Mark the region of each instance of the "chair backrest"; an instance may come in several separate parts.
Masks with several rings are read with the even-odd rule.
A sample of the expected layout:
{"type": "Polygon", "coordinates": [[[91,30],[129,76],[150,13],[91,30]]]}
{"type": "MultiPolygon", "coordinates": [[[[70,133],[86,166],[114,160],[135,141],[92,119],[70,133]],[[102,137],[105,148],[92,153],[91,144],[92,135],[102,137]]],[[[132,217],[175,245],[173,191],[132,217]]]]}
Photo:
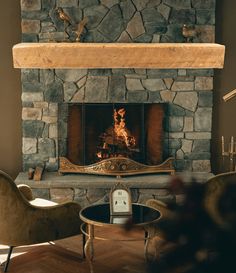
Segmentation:
{"type": "Polygon", "coordinates": [[[80,208],[79,204],[73,202],[69,202],[59,205],[42,207],[31,205],[29,201],[21,194],[14,182],[7,174],[0,172],[0,244],[3,244],[13,246],[26,245],[52,241],[80,234],[80,229],[81,221],[79,215],[80,208]]]}
{"type": "Polygon", "coordinates": [[[217,175],[211,178],[207,181],[205,198],[204,199],[204,205],[209,214],[214,221],[219,225],[227,228],[228,223],[222,214],[222,213],[219,209],[220,202],[227,188],[233,185],[234,186],[236,187],[236,172],[227,172],[229,173],[225,173],[217,175]]]}
{"type": "Polygon", "coordinates": [[[29,205],[27,201],[22,195],[15,184],[11,177],[4,172],[0,171],[0,243],[4,244],[8,244],[8,242],[12,237],[14,235],[15,231],[21,224],[24,220],[24,213],[29,205]]]}

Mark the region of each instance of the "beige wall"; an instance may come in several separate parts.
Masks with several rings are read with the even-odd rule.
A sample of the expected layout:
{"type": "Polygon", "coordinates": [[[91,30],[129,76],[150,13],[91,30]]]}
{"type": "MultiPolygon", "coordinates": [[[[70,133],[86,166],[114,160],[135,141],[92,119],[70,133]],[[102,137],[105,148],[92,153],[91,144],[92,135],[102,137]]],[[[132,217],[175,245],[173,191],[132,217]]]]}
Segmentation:
{"type": "MultiPolygon", "coordinates": [[[[21,169],[21,104],[20,97],[21,93],[20,76],[20,71],[12,68],[12,57],[11,50],[12,46],[20,41],[20,0],[10,0],[1,2],[0,31],[0,116],[0,169],[5,171],[14,177],[21,169]]],[[[221,1],[217,0],[217,14],[216,18],[217,42],[221,43],[226,45],[226,58],[224,70],[217,70],[214,84],[214,107],[213,124],[212,159],[214,172],[221,170],[220,151],[220,139],[223,134],[227,139],[232,135],[236,136],[236,97],[225,104],[222,100],[222,96],[229,91],[236,88],[236,37],[234,29],[236,25],[236,18],[235,14],[236,6],[236,1],[228,0],[221,1]]]]}
{"type": "Polygon", "coordinates": [[[217,0],[216,19],[216,42],[226,45],[226,56],[224,69],[216,71],[215,76],[214,89],[213,130],[212,153],[213,171],[217,172],[226,171],[228,164],[222,167],[221,152],[221,136],[224,135],[229,140],[230,136],[236,136],[236,97],[227,102],[222,101],[222,96],[228,92],[236,88],[236,37],[235,33],[236,19],[235,13],[236,7],[236,1],[226,0],[217,0]]]}
{"type": "Polygon", "coordinates": [[[14,178],[21,169],[21,103],[20,98],[21,94],[20,75],[20,70],[13,69],[12,60],[12,55],[11,50],[12,46],[20,41],[20,0],[9,0],[5,1],[1,1],[0,32],[0,169],[7,172],[14,178]]]}

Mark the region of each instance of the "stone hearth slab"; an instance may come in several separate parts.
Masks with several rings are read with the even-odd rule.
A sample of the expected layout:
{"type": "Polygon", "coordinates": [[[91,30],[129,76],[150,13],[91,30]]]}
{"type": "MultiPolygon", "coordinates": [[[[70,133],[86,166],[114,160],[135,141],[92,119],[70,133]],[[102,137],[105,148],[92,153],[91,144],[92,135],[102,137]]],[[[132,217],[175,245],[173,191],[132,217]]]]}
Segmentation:
{"type": "MultiPolygon", "coordinates": [[[[139,188],[148,189],[152,188],[159,189],[167,188],[171,180],[171,176],[166,174],[160,174],[142,175],[126,177],[121,178],[117,179],[116,177],[104,176],[89,175],[71,174],[60,175],[56,172],[48,172],[43,174],[43,179],[40,181],[29,180],[26,172],[21,172],[17,177],[15,181],[16,184],[26,184],[33,188],[110,188],[118,182],[122,182],[126,184],[129,188],[139,188]]],[[[211,173],[199,173],[193,172],[191,173],[178,173],[175,175],[182,177],[185,182],[188,183],[192,180],[190,179],[193,178],[197,181],[203,183],[205,182],[214,175],[211,173]]]]}
{"type": "MultiPolygon", "coordinates": [[[[69,174],[62,176],[55,172],[45,172],[41,181],[28,180],[27,173],[20,173],[16,179],[16,184],[26,184],[31,187],[35,197],[48,199],[58,203],[63,203],[69,201],[74,201],[78,203],[83,207],[93,204],[108,202],[109,200],[109,194],[112,187],[118,182],[122,182],[130,188],[132,201],[145,204],[147,200],[154,198],[167,204],[179,203],[183,199],[182,194],[175,195],[167,188],[171,180],[171,176],[166,174],[157,174],[133,176],[117,179],[116,177],[104,176],[69,174]]],[[[197,181],[203,183],[213,175],[209,173],[180,173],[176,175],[181,176],[186,183],[189,183],[193,177],[197,181]]]]}

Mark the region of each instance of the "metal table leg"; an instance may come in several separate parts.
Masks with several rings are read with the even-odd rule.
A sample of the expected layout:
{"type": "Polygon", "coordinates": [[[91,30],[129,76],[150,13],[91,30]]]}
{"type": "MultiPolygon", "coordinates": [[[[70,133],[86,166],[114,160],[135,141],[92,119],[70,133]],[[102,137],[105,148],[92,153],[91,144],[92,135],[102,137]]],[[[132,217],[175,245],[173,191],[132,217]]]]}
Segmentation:
{"type": "Polygon", "coordinates": [[[148,260],[148,248],[150,241],[150,237],[149,230],[145,230],[144,245],[144,257],[147,262],[148,260]]]}
{"type": "Polygon", "coordinates": [[[85,246],[86,240],[86,236],[83,232],[82,235],[82,249],[83,255],[83,259],[85,259],[85,246]]]}
{"type": "Polygon", "coordinates": [[[84,249],[85,256],[89,263],[90,271],[92,273],[94,273],[93,266],[92,262],[94,257],[94,248],[93,244],[94,234],[94,226],[90,224],[88,224],[88,238],[85,244],[84,249]]]}

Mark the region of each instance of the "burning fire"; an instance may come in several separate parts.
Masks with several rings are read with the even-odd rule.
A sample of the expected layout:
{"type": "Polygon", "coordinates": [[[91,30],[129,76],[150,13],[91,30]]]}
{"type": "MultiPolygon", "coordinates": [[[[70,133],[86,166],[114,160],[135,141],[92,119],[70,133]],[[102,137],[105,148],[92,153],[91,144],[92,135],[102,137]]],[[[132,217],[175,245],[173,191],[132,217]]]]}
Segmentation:
{"type": "Polygon", "coordinates": [[[109,127],[106,131],[99,136],[100,140],[100,144],[97,148],[97,152],[96,155],[98,159],[103,159],[111,157],[123,156],[128,157],[132,157],[133,154],[139,152],[139,149],[136,148],[136,141],[126,126],[125,117],[126,112],[124,108],[117,109],[119,110],[114,109],[113,118],[113,122],[114,120],[113,126],[109,127]]]}
{"type": "Polygon", "coordinates": [[[125,114],[126,112],[124,108],[122,108],[117,111],[118,110],[114,109],[114,116],[113,114],[114,122],[114,132],[117,139],[121,138],[125,143],[127,147],[130,147],[135,146],[135,139],[132,135],[131,137],[130,134],[127,128],[126,127],[125,118],[125,114]]]}

